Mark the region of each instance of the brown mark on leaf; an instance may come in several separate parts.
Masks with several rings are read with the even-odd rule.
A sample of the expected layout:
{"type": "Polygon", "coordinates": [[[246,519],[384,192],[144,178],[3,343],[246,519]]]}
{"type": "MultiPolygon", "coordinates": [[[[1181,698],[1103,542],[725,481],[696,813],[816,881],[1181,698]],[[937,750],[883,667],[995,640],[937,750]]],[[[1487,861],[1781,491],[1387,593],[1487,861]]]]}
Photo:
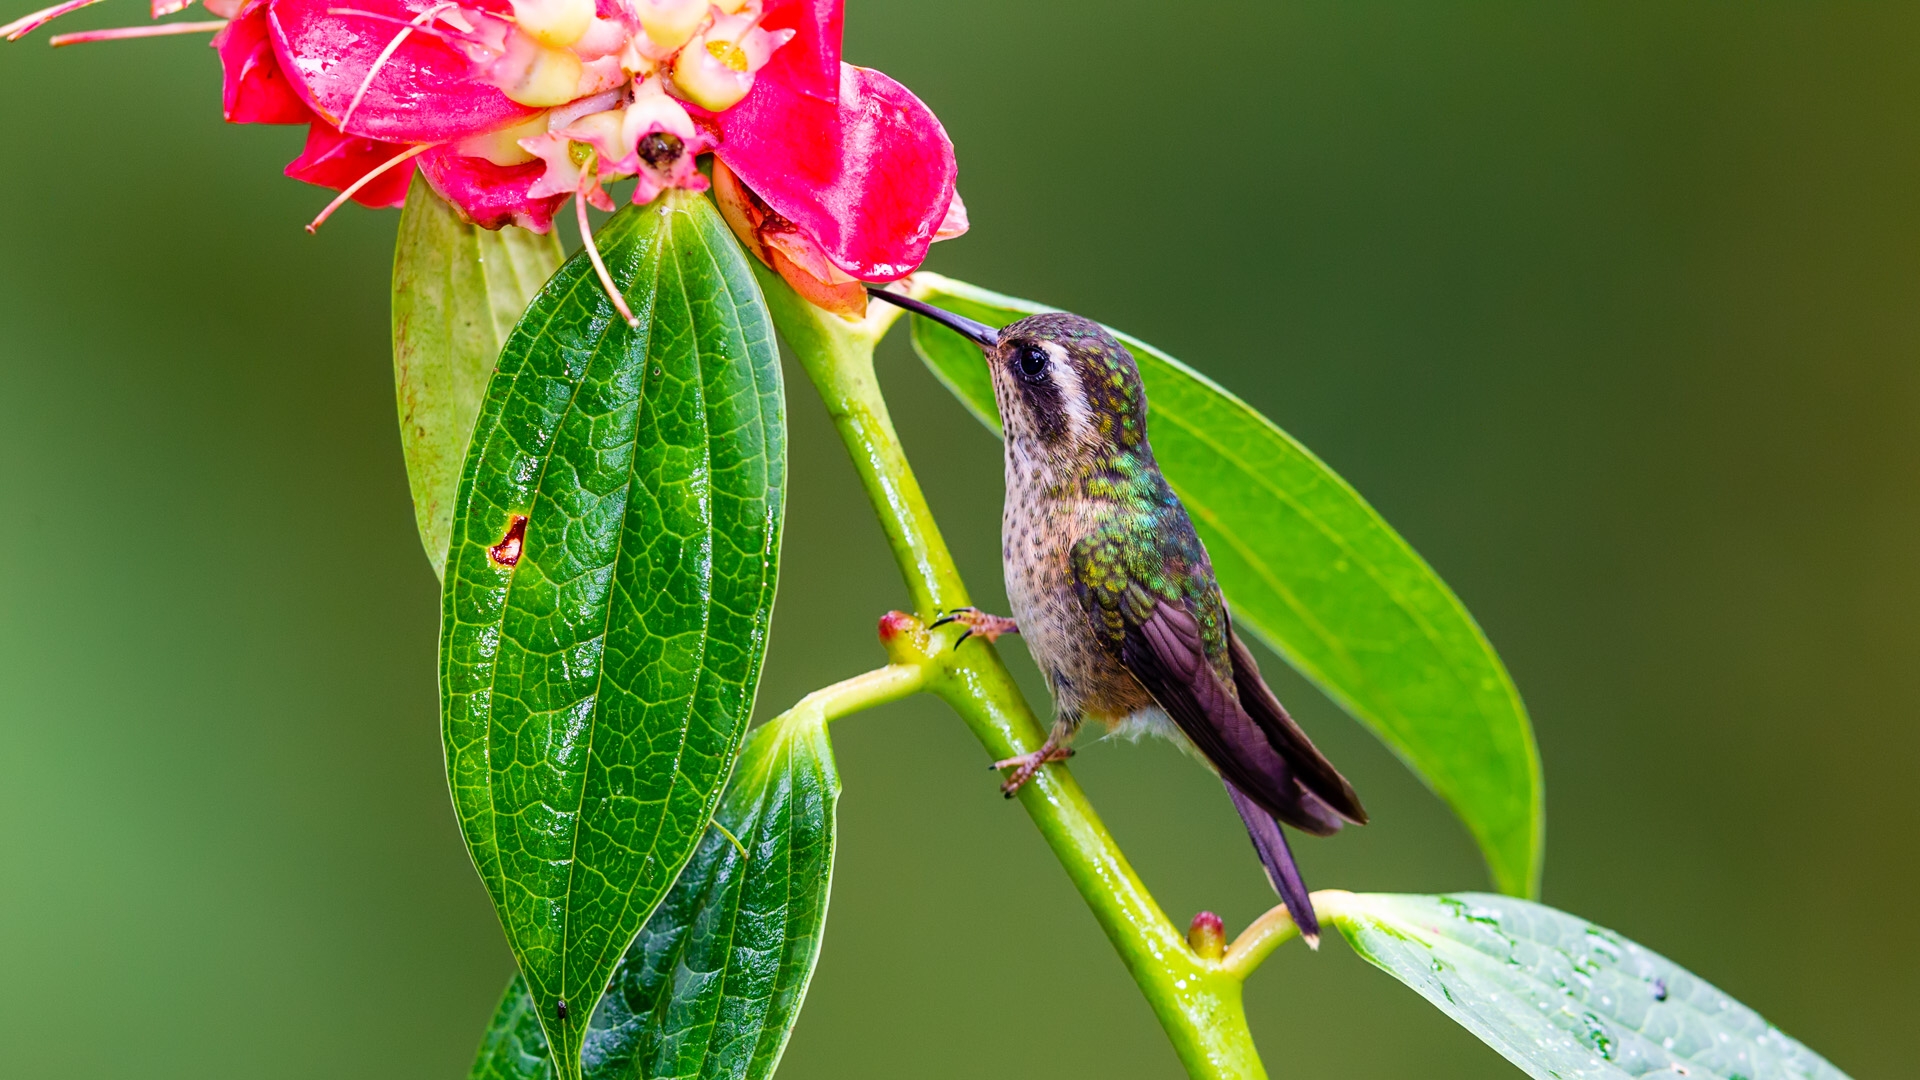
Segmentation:
{"type": "Polygon", "coordinates": [[[528,520],[526,516],[517,514],[512,517],[510,526],[501,540],[496,544],[488,548],[488,556],[495,564],[507,568],[512,568],[517,565],[522,553],[526,528],[528,520]]]}

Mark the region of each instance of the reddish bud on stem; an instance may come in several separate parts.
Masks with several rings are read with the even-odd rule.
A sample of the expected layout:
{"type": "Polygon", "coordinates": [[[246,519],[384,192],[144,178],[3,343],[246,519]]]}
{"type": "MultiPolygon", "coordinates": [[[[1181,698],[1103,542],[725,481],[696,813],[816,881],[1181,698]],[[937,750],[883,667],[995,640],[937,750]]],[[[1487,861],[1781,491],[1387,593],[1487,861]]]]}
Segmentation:
{"type": "Polygon", "coordinates": [[[1217,961],[1225,957],[1227,945],[1223,921],[1218,915],[1210,911],[1201,911],[1193,918],[1187,936],[1189,945],[1197,956],[1203,959],[1217,961]]]}

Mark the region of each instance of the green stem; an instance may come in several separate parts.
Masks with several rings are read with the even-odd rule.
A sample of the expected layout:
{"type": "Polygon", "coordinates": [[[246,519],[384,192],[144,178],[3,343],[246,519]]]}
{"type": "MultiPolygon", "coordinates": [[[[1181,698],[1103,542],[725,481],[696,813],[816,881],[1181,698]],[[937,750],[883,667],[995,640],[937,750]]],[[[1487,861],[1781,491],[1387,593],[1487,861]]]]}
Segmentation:
{"type": "Polygon", "coordinates": [[[810,693],[768,723],[821,723],[910,696],[925,687],[925,670],[917,665],[891,664],[887,666],[842,681],[810,693]]]}
{"type": "MultiPolygon", "coordinates": [[[[952,706],[995,760],[1031,751],[1043,743],[1044,729],[991,646],[983,643],[956,650],[959,627],[931,631],[926,625],[937,613],[967,605],[967,594],[891,424],[873,367],[873,349],[899,312],[879,304],[858,324],[821,311],[797,296],[781,279],[754,264],[777,326],[813,381],[851,456],[906,581],[920,618],[891,617],[882,623],[882,636],[895,667],[911,666],[924,672],[925,688],[952,706]]],[[[1198,1080],[1263,1080],[1266,1075],[1246,1025],[1241,996],[1243,972],[1196,956],[1129,865],[1068,770],[1059,763],[1042,769],[1018,796],[1148,1000],[1190,1075],[1198,1080]]]]}
{"type": "MultiPolygon", "coordinates": [[[[1228,971],[1243,980],[1278,946],[1298,935],[1298,927],[1284,905],[1276,905],[1248,926],[1232,943],[1221,965],[1228,971]]],[[[1315,893],[1310,899],[1314,900],[1316,912],[1322,910],[1317,899],[1323,894],[1315,893]]]]}
{"type": "Polygon", "coordinates": [[[941,612],[968,605],[966,591],[894,429],[872,365],[872,351],[901,312],[884,303],[871,305],[867,318],[855,324],[822,311],[796,295],[780,278],[755,261],[754,265],[778,327],[817,388],[873,504],[894,557],[901,568],[918,614],[927,622],[941,612]]]}

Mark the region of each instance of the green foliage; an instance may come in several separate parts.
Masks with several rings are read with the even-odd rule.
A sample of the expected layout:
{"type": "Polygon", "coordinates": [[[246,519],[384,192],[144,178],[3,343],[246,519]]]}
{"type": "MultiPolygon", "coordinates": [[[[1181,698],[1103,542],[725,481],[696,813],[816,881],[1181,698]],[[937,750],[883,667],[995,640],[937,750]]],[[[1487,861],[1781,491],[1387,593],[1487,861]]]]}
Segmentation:
{"type": "Polygon", "coordinates": [[[558,238],[511,227],[488,231],[468,224],[416,174],[400,219],[393,271],[392,326],[396,391],[402,444],[421,540],[437,576],[443,574],[456,492],[471,435],[497,356],[522,311],[563,260],[558,238]]]}
{"type": "Polygon", "coordinates": [[[1316,893],[1316,907],[1336,924],[1359,955],[1403,981],[1536,1080],[1847,1080],[1839,1070],[1744,1006],[1664,957],[1584,920],[1537,904],[1492,894],[1419,895],[1316,893]]]}
{"type": "MultiPolygon", "coordinates": [[[[1115,330],[1137,359],[1150,403],[1150,438],[1162,470],[1191,513],[1239,626],[1251,630],[1377,734],[1456,811],[1476,838],[1499,889],[1519,895],[1537,891],[1544,844],[1543,786],[1537,750],[1523,704],[1498,656],[1465,608],[1439,577],[1358,493],[1312,453],[1239,398],[1152,346],[1115,330]]],[[[991,384],[977,347],[927,319],[913,318],[913,343],[930,368],[982,422],[999,431],[991,384]]],[[[998,327],[1048,308],[923,272],[915,276],[916,294],[931,303],[998,327]]]]}
{"type": "Polygon", "coordinates": [[[443,595],[442,678],[443,733],[450,788],[470,852],[495,905],[565,1077],[575,1076],[588,1018],[619,959],[703,837],[753,702],[774,594],[785,479],[784,407],[777,356],[763,300],[739,249],[708,201],[677,192],[616,215],[598,235],[606,264],[642,323],[632,330],[615,313],[583,254],[570,260],[539,294],[508,340],[474,431],[458,499],[443,595]],[[524,545],[514,559],[514,523],[524,519],[524,545]]]}
{"type": "Polygon", "coordinates": [[[554,1073],[549,1048],[534,1001],[527,991],[524,978],[517,972],[512,978],[488,1027],[470,1074],[470,1080],[552,1080],[554,1073]]]}
{"type": "MultiPolygon", "coordinates": [[[[772,1075],[799,1011],[824,932],[834,848],[834,811],[840,788],[823,717],[816,713],[762,726],[744,748],[726,796],[699,849],[624,956],[590,1023],[583,1052],[586,1080],[634,1077],[760,1080],[772,1075]]],[[[531,997],[516,975],[492,1022],[472,1073],[473,1080],[545,1080],[553,1075],[531,997]]]]}

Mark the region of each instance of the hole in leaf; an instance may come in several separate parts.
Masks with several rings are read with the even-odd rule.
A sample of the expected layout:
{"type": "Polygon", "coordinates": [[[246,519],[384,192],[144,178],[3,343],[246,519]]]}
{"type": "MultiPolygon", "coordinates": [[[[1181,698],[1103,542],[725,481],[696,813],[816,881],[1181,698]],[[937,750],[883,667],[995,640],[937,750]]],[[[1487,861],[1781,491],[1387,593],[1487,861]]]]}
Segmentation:
{"type": "Polygon", "coordinates": [[[528,518],[523,515],[514,515],[507,531],[499,542],[488,548],[488,556],[495,564],[507,568],[513,568],[520,559],[524,544],[524,539],[528,518]]]}

